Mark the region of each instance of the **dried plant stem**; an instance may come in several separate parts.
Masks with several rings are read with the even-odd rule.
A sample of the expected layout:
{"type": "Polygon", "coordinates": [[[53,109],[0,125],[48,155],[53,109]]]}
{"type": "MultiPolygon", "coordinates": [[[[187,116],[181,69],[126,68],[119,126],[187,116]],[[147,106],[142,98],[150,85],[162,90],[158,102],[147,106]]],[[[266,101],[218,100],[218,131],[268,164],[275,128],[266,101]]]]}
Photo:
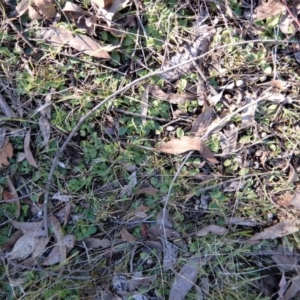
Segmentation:
{"type": "MultiPolygon", "coordinates": [[[[43,206],[44,228],[47,235],[48,235],[48,206],[49,192],[52,181],[53,175],[59,159],[66,147],[79,129],[82,124],[99,109],[119,95],[131,88],[135,86],[139,83],[154,76],[160,75],[167,72],[175,69],[185,64],[190,63],[204,57],[209,54],[219,49],[223,49],[231,46],[235,46],[247,44],[250,42],[253,43],[297,43],[297,41],[286,41],[272,40],[268,40],[256,39],[258,40],[245,41],[223,45],[212,49],[204,54],[190,59],[180,64],[172,66],[162,71],[158,70],[150,73],[142,77],[136,79],[130,83],[113,93],[98,104],[91,110],[87,114],[80,118],[80,119],[67,138],[63,144],[57,152],[52,162],[51,168],[48,177],[47,183],[45,187],[44,202],[43,206]]],[[[223,119],[228,119],[228,116],[223,119]]],[[[239,110],[235,113],[237,113],[241,110],[239,110]]]]}

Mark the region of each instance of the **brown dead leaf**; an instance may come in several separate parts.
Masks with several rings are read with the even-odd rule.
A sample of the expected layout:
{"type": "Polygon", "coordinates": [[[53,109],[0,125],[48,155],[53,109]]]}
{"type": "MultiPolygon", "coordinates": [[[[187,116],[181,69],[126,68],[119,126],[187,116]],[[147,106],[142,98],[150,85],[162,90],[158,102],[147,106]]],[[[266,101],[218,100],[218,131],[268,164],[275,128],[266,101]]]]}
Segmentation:
{"type": "Polygon", "coordinates": [[[38,222],[20,222],[13,220],[12,223],[13,226],[17,229],[21,230],[24,235],[28,236],[39,237],[45,235],[45,231],[43,229],[43,223],[42,221],[38,222]]]}
{"type": "Polygon", "coordinates": [[[210,107],[205,110],[205,111],[201,113],[192,125],[191,134],[198,136],[202,136],[205,132],[207,128],[211,123],[212,119],[213,109],[214,108],[210,107]]]}
{"type": "Polygon", "coordinates": [[[102,47],[95,41],[89,37],[85,35],[81,34],[79,34],[69,41],[69,45],[73,48],[83,53],[97,58],[106,59],[110,59],[110,56],[106,50],[102,47]]]}
{"type": "Polygon", "coordinates": [[[225,225],[233,225],[231,224],[243,226],[254,227],[261,225],[263,224],[261,223],[256,221],[254,217],[250,218],[252,217],[247,218],[231,217],[229,218],[225,217],[225,225]]]}
{"type": "Polygon", "coordinates": [[[146,122],[146,118],[148,111],[149,92],[149,86],[147,86],[144,91],[142,96],[141,103],[141,113],[142,117],[141,119],[143,124],[147,123],[146,122]]]}
{"type": "Polygon", "coordinates": [[[211,162],[211,163],[216,164],[218,163],[217,159],[213,156],[213,154],[210,149],[206,146],[205,146],[204,142],[199,139],[201,138],[190,136],[185,136],[180,139],[173,139],[168,142],[165,142],[160,145],[157,149],[158,150],[165,153],[177,155],[188,151],[192,151],[193,150],[198,151],[202,154],[204,158],[211,162]]]}
{"type": "Polygon", "coordinates": [[[287,289],[285,293],[281,299],[282,300],[288,300],[295,299],[294,297],[300,290],[300,275],[296,275],[298,276],[294,276],[291,281],[291,284],[287,289]]]}
{"type": "Polygon", "coordinates": [[[156,279],[156,275],[150,276],[147,277],[143,276],[142,272],[138,272],[138,271],[134,273],[130,281],[128,282],[130,291],[136,290],[140,288],[149,288],[155,280],[156,279]]]}
{"type": "Polygon", "coordinates": [[[163,226],[168,228],[172,228],[173,227],[173,223],[169,214],[167,210],[164,215],[163,210],[162,210],[157,214],[156,219],[157,225],[163,226]]]}
{"type": "Polygon", "coordinates": [[[112,5],[113,1],[114,0],[93,0],[92,2],[100,8],[107,8],[107,7],[112,5]]]}
{"type": "Polygon", "coordinates": [[[224,134],[223,132],[218,132],[217,134],[219,137],[222,150],[222,155],[232,154],[236,149],[238,135],[238,131],[235,126],[234,124],[229,124],[229,130],[224,130],[224,134]]]}
{"type": "Polygon", "coordinates": [[[10,142],[9,141],[9,137],[6,137],[4,145],[2,149],[0,149],[0,169],[4,168],[5,167],[9,166],[10,163],[8,159],[12,158],[13,154],[13,148],[10,142]]]}
{"type": "Polygon", "coordinates": [[[193,286],[195,283],[199,270],[199,266],[201,262],[201,258],[195,257],[190,259],[189,260],[183,267],[182,267],[180,271],[176,274],[175,279],[170,292],[169,299],[170,300],[184,300],[186,296],[189,291],[193,286]]]}
{"type": "Polygon", "coordinates": [[[85,238],[84,241],[87,247],[90,248],[94,249],[101,248],[106,248],[111,246],[111,241],[107,239],[91,238],[85,238]]]}
{"type": "Polygon", "coordinates": [[[300,210],[300,190],[296,190],[292,198],[289,203],[289,205],[292,205],[296,210],[300,210]]]}
{"type": "Polygon", "coordinates": [[[167,228],[168,227],[163,228],[163,227],[159,225],[155,225],[148,230],[148,234],[151,240],[156,240],[160,237],[165,237],[165,236],[170,239],[175,239],[180,237],[180,233],[173,229],[167,228]]]}
{"type": "MultiPolygon", "coordinates": [[[[0,149],[2,149],[4,147],[6,138],[6,127],[0,127],[0,149]]],[[[1,96],[0,98],[1,100],[1,96]]]]}
{"type": "Polygon", "coordinates": [[[41,147],[43,147],[47,145],[50,138],[51,130],[50,124],[47,118],[43,116],[40,116],[39,121],[39,126],[44,140],[43,141],[41,147]]]}
{"type": "Polygon", "coordinates": [[[280,279],[279,286],[280,288],[277,293],[278,293],[278,294],[281,300],[283,296],[285,291],[286,291],[288,285],[286,279],[284,272],[282,275],[281,281],[280,279]]]}
{"type": "Polygon", "coordinates": [[[224,235],[228,233],[228,229],[225,228],[217,225],[209,225],[201,229],[194,233],[195,236],[201,237],[205,236],[210,233],[218,235],[224,235]]]}
{"type": "Polygon", "coordinates": [[[38,14],[39,15],[45,19],[53,19],[56,15],[56,10],[55,5],[53,0],[33,0],[31,3],[35,5],[31,5],[36,11],[38,14]]]}
{"type": "Polygon", "coordinates": [[[92,0],[90,1],[100,8],[99,9],[99,10],[102,15],[109,26],[111,26],[112,20],[115,13],[124,8],[128,5],[130,1],[128,0],[115,0],[111,1],[103,0],[92,0]]]}
{"type": "Polygon", "coordinates": [[[19,16],[19,17],[23,15],[28,9],[29,5],[29,0],[23,0],[15,7],[15,11],[12,12],[10,16],[11,17],[15,17],[19,16]]]}
{"type": "Polygon", "coordinates": [[[148,216],[145,214],[149,209],[150,208],[144,205],[141,205],[133,211],[128,213],[124,216],[123,221],[126,221],[132,218],[137,219],[143,219],[148,216]]]}
{"type": "MultiPolygon", "coordinates": [[[[63,261],[62,254],[64,255],[64,251],[63,254],[61,250],[61,245],[55,245],[47,257],[42,264],[46,266],[51,265],[53,265],[59,263],[63,261]]],[[[63,239],[63,244],[66,249],[66,253],[70,252],[74,246],[75,239],[74,235],[65,235],[63,239]]]]}
{"type": "Polygon", "coordinates": [[[10,237],[4,244],[0,245],[0,251],[5,252],[10,252],[17,241],[23,234],[21,230],[17,230],[17,231],[13,233],[10,237]]]}
{"type": "Polygon", "coordinates": [[[54,232],[56,239],[57,244],[59,248],[60,263],[63,263],[66,259],[66,245],[64,240],[64,236],[62,230],[62,229],[58,220],[52,213],[50,216],[50,222],[54,232]]]}
{"type": "Polygon", "coordinates": [[[249,239],[248,242],[252,243],[253,242],[259,242],[260,240],[267,239],[274,239],[276,238],[285,236],[299,231],[299,228],[296,226],[299,225],[299,221],[295,220],[293,221],[289,221],[277,223],[277,224],[266,229],[259,233],[254,234],[254,236],[249,239]]]}
{"type": "Polygon", "coordinates": [[[281,254],[276,254],[272,255],[272,258],[275,262],[278,268],[281,272],[282,273],[291,272],[295,272],[299,273],[300,272],[300,268],[299,261],[297,257],[297,256],[281,254]]]}
{"type": "Polygon", "coordinates": [[[30,148],[30,144],[31,136],[30,137],[31,130],[29,129],[26,134],[25,136],[24,143],[24,148],[25,156],[27,160],[30,165],[36,168],[38,168],[38,166],[34,158],[30,148]]]}
{"type": "Polygon", "coordinates": [[[161,241],[163,245],[163,252],[164,256],[163,261],[163,269],[164,271],[173,270],[174,272],[174,265],[176,264],[178,252],[178,247],[171,243],[163,239],[161,239],[161,241]]]}
{"type": "Polygon", "coordinates": [[[45,244],[42,240],[46,237],[37,237],[25,235],[23,235],[16,243],[13,248],[11,252],[9,253],[9,257],[10,259],[14,259],[21,260],[26,258],[33,253],[36,249],[40,250],[39,244],[42,242],[43,246],[45,244]]]}
{"type": "MultiPolygon", "coordinates": [[[[153,98],[160,99],[158,100],[166,101],[172,104],[183,104],[188,100],[195,100],[196,98],[195,94],[190,93],[186,92],[181,94],[167,93],[163,92],[159,87],[153,84],[152,83],[149,87],[149,92],[153,98]]],[[[144,86],[147,87],[148,85],[144,86]]]]}
{"type": "Polygon", "coordinates": [[[153,196],[159,194],[160,191],[158,189],[151,187],[147,188],[142,188],[137,190],[133,192],[133,195],[138,195],[142,194],[151,195],[153,196]]]}
{"type": "Polygon", "coordinates": [[[120,230],[121,238],[122,240],[126,242],[131,242],[136,241],[136,237],[135,237],[126,230],[125,227],[122,227],[121,232],[120,230]]]}
{"type": "Polygon", "coordinates": [[[85,35],[81,34],[73,35],[72,31],[66,29],[61,27],[50,27],[52,28],[42,30],[42,37],[47,41],[53,45],[61,47],[67,45],[85,54],[98,58],[106,59],[110,59],[110,55],[109,55],[108,51],[112,51],[115,47],[102,47],[95,41],[89,37],[85,35]]]}
{"type": "Polygon", "coordinates": [[[276,15],[286,10],[285,6],[281,1],[277,0],[262,0],[262,4],[257,7],[254,11],[255,15],[256,14],[254,18],[257,20],[263,20],[269,17],[275,16],[276,15]]]}
{"type": "Polygon", "coordinates": [[[74,22],[78,28],[86,30],[90,35],[94,35],[95,33],[95,26],[97,22],[97,17],[84,10],[77,5],[69,1],[67,1],[62,11],[63,11],[67,19],[68,19],[74,22]]]}

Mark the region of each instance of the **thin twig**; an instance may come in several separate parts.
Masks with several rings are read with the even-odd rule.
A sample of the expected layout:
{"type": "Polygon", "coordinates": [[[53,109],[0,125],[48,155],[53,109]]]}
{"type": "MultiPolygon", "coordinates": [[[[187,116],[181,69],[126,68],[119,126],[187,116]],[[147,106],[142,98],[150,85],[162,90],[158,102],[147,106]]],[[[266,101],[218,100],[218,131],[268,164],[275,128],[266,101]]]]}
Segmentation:
{"type": "MultiPolygon", "coordinates": [[[[167,196],[166,197],[164,200],[163,215],[162,220],[165,220],[166,215],[167,207],[170,197],[173,186],[177,178],[183,167],[192,154],[193,152],[194,151],[190,151],[185,158],[178,169],[169,187],[167,196]]],[[[162,221],[162,226],[165,238],[166,241],[167,239],[165,227],[165,223],[166,222],[162,221]]]]}
{"type": "Polygon", "coordinates": [[[135,113],[134,113],[127,111],[119,109],[112,109],[112,111],[113,111],[127,115],[137,117],[142,117],[152,120],[163,122],[168,122],[168,120],[166,119],[150,116],[145,116],[141,114],[135,113]]]}
{"type": "Polygon", "coordinates": [[[17,33],[23,40],[28,46],[32,48],[34,53],[36,53],[38,50],[38,48],[37,48],[30,42],[29,41],[12,22],[8,19],[6,19],[6,21],[17,33]]]}
{"type": "MultiPolygon", "coordinates": [[[[232,43],[224,45],[214,48],[207,52],[199,56],[194,57],[180,64],[172,66],[164,70],[158,70],[136,79],[130,83],[113,93],[98,104],[78,121],[78,122],[71,132],[66,140],[57,152],[52,162],[51,168],[48,176],[47,183],[45,187],[44,202],[43,209],[44,225],[46,234],[48,235],[48,220],[47,216],[49,192],[55,168],[56,168],[59,157],[60,157],[68,144],[74,136],[84,122],[86,120],[97,111],[97,110],[116,97],[139,83],[154,76],[162,74],[175,69],[185,64],[190,63],[194,61],[204,57],[218,49],[223,49],[232,46],[247,44],[250,42],[248,41],[244,41],[236,43],[232,43]]],[[[282,43],[297,43],[297,41],[289,41],[267,40],[258,39],[250,41],[252,43],[275,43],[273,42],[282,43]]],[[[223,119],[227,119],[226,117],[223,119]]]]}

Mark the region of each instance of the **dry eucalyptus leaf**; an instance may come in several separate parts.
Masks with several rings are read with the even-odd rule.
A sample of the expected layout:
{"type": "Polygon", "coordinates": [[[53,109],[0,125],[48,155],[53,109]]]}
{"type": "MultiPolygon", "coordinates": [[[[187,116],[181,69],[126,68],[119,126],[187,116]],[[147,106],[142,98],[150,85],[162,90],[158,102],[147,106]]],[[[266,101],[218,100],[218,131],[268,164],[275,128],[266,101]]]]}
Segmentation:
{"type": "Polygon", "coordinates": [[[68,45],[68,43],[73,37],[73,33],[69,30],[62,27],[54,27],[54,26],[47,29],[45,29],[45,28],[41,30],[41,37],[46,41],[53,45],[53,46],[60,47],[67,45],[68,45]]]}
{"type": "Polygon", "coordinates": [[[14,220],[13,222],[12,220],[12,225],[17,229],[21,230],[24,235],[28,236],[39,237],[45,235],[45,231],[43,229],[43,223],[42,221],[38,222],[19,222],[14,220]]]}
{"type": "Polygon", "coordinates": [[[296,275],[298,276],[293,277],[291,281],[291,285],[288,287],[283,296],[281,299],[282,300],[289,300],[294,299],[294,297],[300,290],[300,275],[296,275]]]}
{"type": "Polygon", "coordinates": [[[56,10],[55,5],[53,0],[33,0],[31,3],[35,5],[31,7],[34,7],[39,15],[46,19],[53,19],[56,15],[56,10]]]}
{"type": "Polygon", "coordinates": [[[32,258],[36,258],[43,253],[50,239],[50,235],[49,237],[45,236],[42,236],[38,238],[38,242],[35,246],[32,256],[32,258]]]}
{"type": "Polygon", "coordinates": [[[296,210],[300,210],[300,190],[296,190],[292,198],[289,202],[288,205],[292,205],[296,210]]]}
{"type": "Polygon", "coordinates": [[[223,132],[218,132],[217,134],[219,137],[222,150],[222,155],[232,154],[236,149],[238,134],[238,130],[236,130],[236,128],[234,124],[229,124],[229,130],[225,130],[223,134],[223,132]]]}
{"type": "Polygon", "coordinates": [[[122,240],[126,242],[132,242],[137,240],[137,238],[135,237],[126,230],[125,227],[122,227],[121,232],[120,230],[121,238],[122,240]]]}
{"type": "Polygon", "coordinates": [[[168,211],[165,211],[165,215],[163,210],[162,210],[157,214],[156,219],[157,225],[161,225],[168,228],[172,228],[173,227],[173,223],[169,214],[168,211]]]}
{"type": "Polygon", "coordinates": [[[2,149],[4,147],[6,138],[6,128],[4,127],[0,127],[0,149],[2,149]]]}
{"type": "Polygon", "coordinates": [[[194,122],[192,126],[191,133],[191,134],[199,136],[202,136],[205,132],[207,128],[211,123],[212,119],[213,109],[214,108],[210,107],[203,112],[202,112],[194,122]]]}
{"type": "Polygon", "coordinates": [[[30,137],[31,130],[29,129],[26,134],[25,137],[24,142],[24,146],[25,156],[27,160],[30,165],[36,168],[38,168],[38,166],[35,160],[31,151],[30,147],[31,135],[30,137]]]}
{"type": "Polygon", "coordinates": [[[195,257],[190,259],[189,260],[181,269],[179,273],[176,274],[175,279],[170,292],[169,299],[170,300],[184,300],[186,296],[195,283],[199,271],[198,267],[201,262],[200,258],[195,257]]]}
{"type": "Polygon", "coordinates": [[[99,11],[104,18],[108,25],[109,26],[111,26],[112,20],[115,13],[124,8],[130,3],[130,0],[115,0],[110,2],[112,3],[108,3],[108,1],[98,0],[92,0],[92,3],[99,7],[99,11]]]}
{"type": "Polygon", "coordinates": [[[226,218],[225,216],[225,225],[238,225],[251,227],[255,227],[261,225],[263,225],[259,222],[258,222],[253,218],[244,218],[234,217],[226,218]]]}
{"type": "Polygon", "coordinates": [[[295,221],[289,221],[277,223],[277,224],[266,229],[259,233],[254,234],[254,236],[249,239],[248,242],[252,243],[253,242],[259,242],[260,240],[267,239],[274,239],[276,238],[285,236],[299,231],[299,228],[296,226],[299,225],[299,221],[293,220],[295,221]]]}
{"type": "Polygon", "coordinates": [[[66,195],[62,195],[60,194],[62,193],[59,192],[55,193],[52,197],[52,199],[61,201],[62,202],[69,202],[71,197],[71,196],[66,195]]]}
{"type": "Polygon", "coordinates": [[[289,176],[288,180],[286,184],[287,185],[294,182],[294,181],[298,181],[299,179],[298,173],[297,172],[294,167],[290,164],[289,167],[289,176]]]}
{"type": "Polygon", "coordinates": [[[242,189],[246,182],[242,180],[235,180],[237,181],[232,181],[229,183],[223,185],[224,189],[222,190],[225,192],[234,192],[238,191],[242,189]]]}
{"type": "Polygon", "coordinates": [[[255,102],[255,100],[250,97],[245,97],[246,102],[246,106],[247,105],[251,103],[253,103],[254,104],[250,106],[243,109],[242,114],[242,124],[243,126],[247,126],[252,124],[254,120],[255,110],[256,112],[257,105],[255,102]]]}
{"type": "MultiPolygon", "coordinates": [[[[150,208],[144,205],[141,205],[133,211],[132,211],[128,213],[124,216],[123,221],[126,221],[130,219],[136,220],[134,219],[143,219],[145,218],[145,214],[149,209],[150,208]]],[[[146,216],[147,218],[147,215],[146,216]]]]}
{"type": "MultiPolygon", "coordinates": [[[[188,100],[195,100],[196,98],[195,94],[190,93],[186,92],[181,94],[167,93],[163,92],[159,87],[153,84],[152,83],[149,87],[149,92],[153,98],[160,99],[158,100],[166,101],[172,104],[183,104],[188,100]]],[[[146,87],[148,86],[147,84],[146,87]]]]}
{"type": "Polygon", "coordinates": [[[294,55],[295,58],[298,63],[300,64],[300,52],[296,52],[294,55]]]}
{"type": "Polygon", "coordinates": [[[74,22],[78,28],[86,30],[90,35],[94,35],[95,33],[95,25],[97,22],[97,17],[94,16],[88,12],[84,10],[77,5],[69,1],[67,1],[64,8],[62,10],[66,17],[68,19],[74,22]]]}
{"type": "Polygon", "coordinates": [[[6,117],[10,117],[13,116],[13,113],[10,107],[0,93],[0,108],[5,115],[6,117]]]}
{"type": "Polygon", "coordinates": [[[59,47],[67,45],[85,54],[98,58],[106,59],[110,59],[110,56],[107,51],[116,48],[110,46],[102,47],[95,41],[89,37],[85,35],[81,34],[74,35],[72,31],[66,29],[61,27],[52,27],[48,29],[43,29],[41,33],[43,38],[50,43],[55,46],[59,46],[59,47]]]}
{"type": "Polygon", "coordinates": [[[40,116],[39,121],[39,126],[42,133],[43,138],[43,142],[41,146],[42,147],[46,146],[48,143],[50,138],[51,130],[50,124],[47,118],[43,116],[40,116]]]}
{"type": "Polygon", "coordinates": [[[0,169],[4,168],[5,167],[9,166],[10,163],[8,159],[12,158],[13,154],[13,148],[10,142],[9,141],[9,137],[6,137],[3,148],[1,149],[0,150],[0,169]]]}
{"type": "Polygon", "coordinates": [[[173,139],[168,142],[166,142],[162,143],[158,148],[157,146],[157,150],[165,153],[177,155],[189,151],[199,151],[203,156],[206,159],[210,162],[214,164],[218,163],[218,162],[214,157],[212,152],[211,151],[204,143],[200,138],[192,136],[185,136],[180,139],[173,139]]]}
{"type": "Polygon", "coordinates": [[[214,106],[222,99],[224,91],[220,92],[219,94],[215,95],[209,96],[208,99],[207,99],[210,105],[214,106]]]}
{"type": "MultiPolygon", "coordinates": [[[[53,265],[61,262],[64,261],[64,254],[65,256],[64,251],[61,250],[61,245],[55,245],[47,257],[42,264],[46,266],[53,265]]],[[[65,235],[62,241],[63,245],[66,250],[66,254],[67,253],[72,250],[72,249],[74,246],[75,239],[74,235],[65,235]]]]}
{"type": "Polygon", "coordinates": [[[92,2],[100,8],[107,8],[107,7],[112,5],[113,1],[114,0],[92,0],[92,2]]]}
{"type": "Polygon", "coordinates": [[[300,268],[299,261],[297,257],[297,256],[281,254],[276,254],[272,255],[272,258],[275,262],[278,268],[281,272],[281,273],[290,272],[295,272],[299,273],[300,272],[300,268]]]}
{"type": "Polygon", "coordinates": [[[143,93],[141,101],[141,113],[142,117],[141,119],[143,124],[145,124],[147,119],[145,117],[147,116],[148,110],[149,93],[149,87],[148,85],[145,89],[145,91],[143,93]]]}
{"type": "Polygon", "coordinates": [[[51,251],[47,257],[43,262],[42,265],[48,266],[56,264],[60,262],[61,260],[61,255],[59,246],[54,246],[51,251]]]}
{"type": "Polygon", "coordinates": [[[160,237],[165,237],[171,239],[175,239],[180,237],[180,233],[175,230],[165,227],[164,229],[161,225],[156,225],[152,227],[147,231],[147,232],[151,240],[156,240],[160,237]]]}
{"type": "Polygon", "coordinates": [[[24,235],[17,241],[12,250],[9,254],[9,259],[14,259],[21,260],[26,258],[33,253],[35,249],[40,242],[40,238],[32,236],[24,235]]]}
{"type": "Polygon", "coordinates": [[[15,8],[15,10],[11,13],[10,17],[19,17],[23,15],[28,9],[29,5],[29,0],[21,0],[15,8]]]}
{"type": "Polygon", "coordinates": [[[193,234],[199,237],[205,236],[210,233],[218,235],[224,235],[228,233],[228,229],[225,228],[217,225],[209,225],[201,229],[193,234]]]}
{"type": "Polygon", "coordinates": [[[111,241],[107,239],[91,238],[85,238],[84,241],[87,247],[90,248],[94,249],[101,248],[106,248],[111,246],[111,241]]]}
{"type": "Polygon", "coordinates": [[[276,15],[286,10],[285,6],[281,1],[277,0],[262,0],[262,4],[257,7],[254,11],[255,15],[255,20],[263,20],[269,17],[275,16],[276,15]]]}
{"type": "Polygon", "coordinates": [[[60,264],[66,260],[66,245],[64,240],[64,236],[59,222],[57,218],[52,214],[49,218],[50,219],[50,223],[53,229],[58,247],[59,251],[60,264]]]}
{"type": "Polygon", "coordinates": [[[129,290],[132,291],[141,288],[149,288],[155,280],[156,279],[156,275],[151,276],[147,277],[143,276],[142,272],[135,272],[129,282],[129,290]]]}
{"type": "Polygon", "coordinates": [[[166,271],[170,270],[174,270],[174,265],[176,264],[178,253],[178,247],[177,247],[171,243],[163,239],[161,241],[163,245],[163,256],[164,254],[163,263],[163,270],[166,271]]]}
{"type": "Polygon", "coordinates": [[[281,300],[283,296],[285,291],[286,291],[288,285],[286,279],[284,272],[282,275],[281,281],[280,279],[279,286],[280,288],[277,293],[278,293],[278,295],[280,298],[281,300]]]}
{"type": "Polygon", "coordinates": [[[284,14],[282,14],[279,24],[279,27],[282,33],[287,35],[290,34],[294,34],[296,29],[296,28],[293,23],[294,21],[294,20],[291,16],[287,10],[284,14]]]}
{"type": "Polygon", "coordinates": [[[132,193],[133,188],[134,188],[137,183],[137,177],[136,172],[133,172],[129,177],[129,183],[125,186],[123,188],[120,193],[120,198],[124,197],[125,196],[129,197],[132,193]]]}
{"type": "Polygon", "coordinates": [[[107,51],[103,49],[105,48],[101,46],[95,41],[89,37],[85,35],[81,34],[77,34],[73,39],[69,40],[69,45],[73,48],[85,54],[98,58],[106,59],[110,59],[110,56],[107,51]]]}

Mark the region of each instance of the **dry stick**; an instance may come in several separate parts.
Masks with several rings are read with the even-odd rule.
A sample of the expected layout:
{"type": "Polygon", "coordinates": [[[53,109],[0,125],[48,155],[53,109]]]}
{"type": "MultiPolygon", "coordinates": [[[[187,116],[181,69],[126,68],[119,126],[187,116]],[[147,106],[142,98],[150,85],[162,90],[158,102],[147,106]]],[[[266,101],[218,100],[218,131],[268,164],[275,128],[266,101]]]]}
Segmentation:
{"type": "Polygon", "coordinates": [[[255,40],[235,43],[228,44],[214,48],[204,54],[190,59],[180,64],[172,66],[165,70],[161,71],[155,71],[144,76],[136,79],[122,88],[110,95],[97,105],[85,115],[81,118],[71,132],[66,140],[57,152],[52,162],[51,168],[48,177],[47,183],[45,188],[44,201],[43,213],[44,221],[44,226],[47,237],[48,235],[48,225],[47,210],[49,194],[50,187],[55,169],[59,158],[68,144],[85,120],[86,120],[92,115],[100,108],[108,102],[113,99],[118,95],[124,92],[130,88],[143,81],[154,76],[163,74],[164,73],[175,69],[185,64],[190,63],[198,59],[202,58],[218,49],[223,49],[228,47],[233,46],[241,45],[249,43],[272,43],[276,42],[289,43],[297,43],[297,41],[288,41],[268,40],[264,40],[259,39],[255,40]]]}
{"type": "Polygon", "coordinates": [[[185,158],[178,169],[169,187],[168,192],[166,199],[164,199],[163,215],[162,220],[162,226],[165,238],[167,240],[166,232],[165,227],[165,219],[167,208],[167,207],[170,197],[173,186],[178,176],[186,162],[190,157],[192,155],[193,151],[190,151],[185,158]]]}

